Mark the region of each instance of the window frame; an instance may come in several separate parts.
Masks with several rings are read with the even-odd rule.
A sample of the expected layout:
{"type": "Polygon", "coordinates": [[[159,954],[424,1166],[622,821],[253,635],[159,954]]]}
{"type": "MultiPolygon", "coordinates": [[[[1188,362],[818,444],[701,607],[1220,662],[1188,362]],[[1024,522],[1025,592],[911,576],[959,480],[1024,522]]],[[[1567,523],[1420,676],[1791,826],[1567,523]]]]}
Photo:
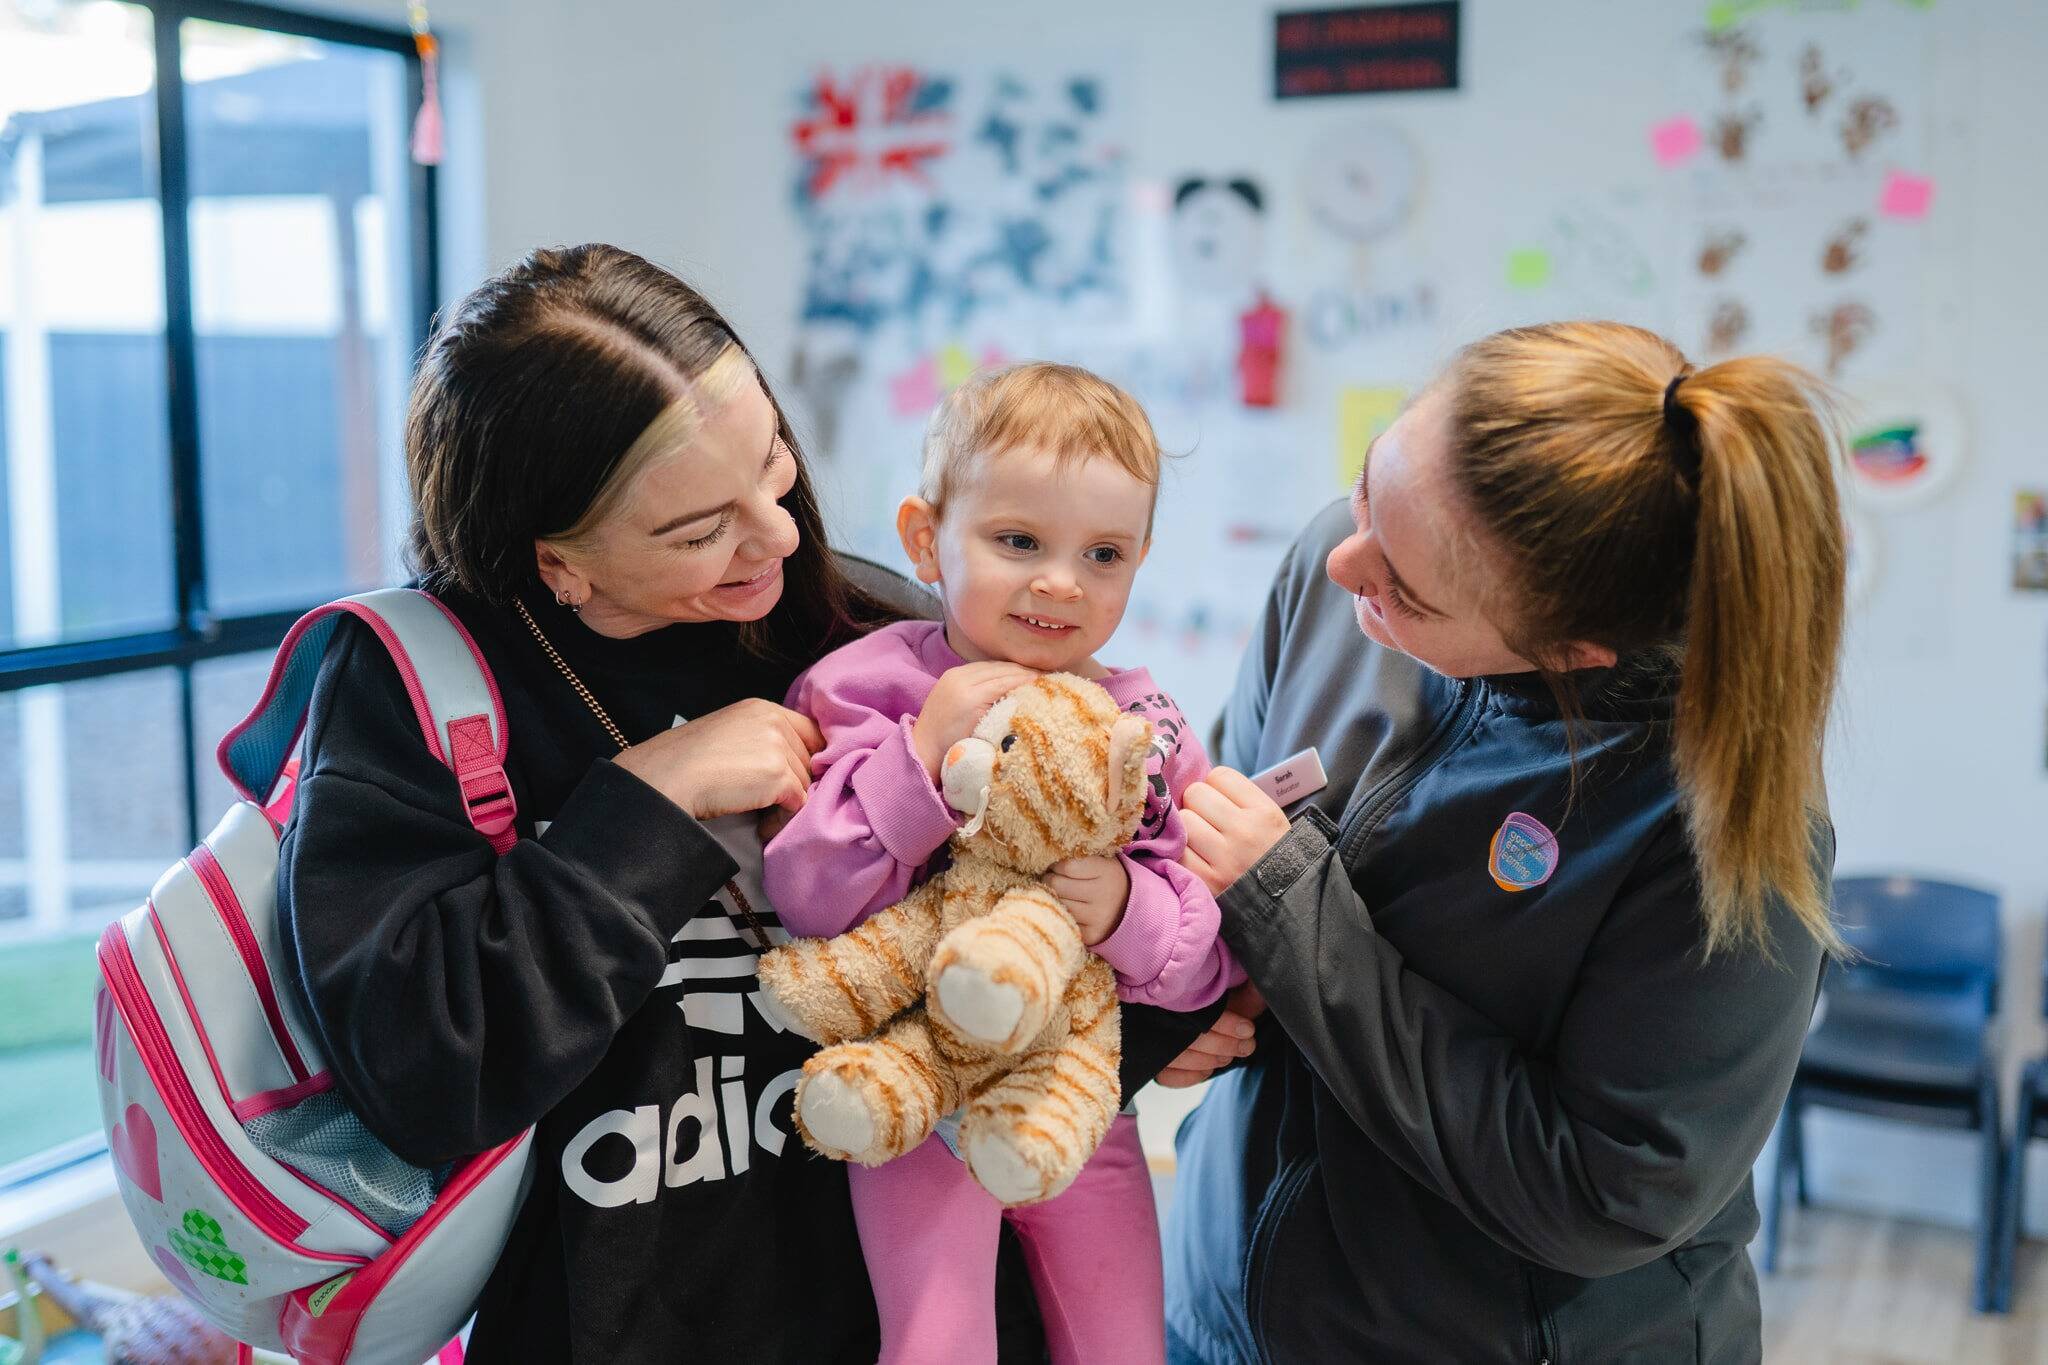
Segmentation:
{"type": "MultiPolygon", "coordinates": [[[[187,845],[198,845],[202,831],[198,801],[200,761],[211,758],[212,738],[197,734],[193,667],[212,659],[274,650],[295,620],[322,601],[313,599],[291,609],[216,616],[210,609],[204,549],[196,353],[190,226],[189,164],[180,29],[186,20],[206,21],[399,54],[405,64],[408,109],[417,109],[424,89],[420,60],[409,30],[307,13],[249,0],[125,0],[150,13],[155,64],[155,121],[165,298],[164,335],[168,379],[164,417],[168,434],[174,623],[167,628],[0,648],[0,693],[168,668],[177,676],[187,845]]],[[[437,253],[439,229],[437,169],[408,159],[410,352],[417,355],[429,333],[439,288],[437,253]]],[[[0,1168],[0,1196],[105,1156],[104,1136],[93,1132],[0,1168]]]]}
{"type": "MultiPolygon", "coordinates": [[[[178,679],[188,845],[199,842],[198,767],[203,737],[196,734],[193,666],[214,658],[274,649],[295,619],[321,602],[315,599],[290,609],[220,616],[210,610],[204,547],[196,349],[190,233],[189,164],[179,27],[187,20],[206,21],[397,53],[405,62],[408,106],[417,109],[422,93],[421,64],[409,30],[300,12],[250,0],[126,0],[151,14],[154,44],[157,151],[165,293],[166,405],[172,521],[173,624],[166,628],[0,649],[0,693],[169,667],[178,679]]],[[[437,248],[439,234],[436,168],[409,162],[411,350],[415,355],[428,337],[438,289],[437,248]]]]}

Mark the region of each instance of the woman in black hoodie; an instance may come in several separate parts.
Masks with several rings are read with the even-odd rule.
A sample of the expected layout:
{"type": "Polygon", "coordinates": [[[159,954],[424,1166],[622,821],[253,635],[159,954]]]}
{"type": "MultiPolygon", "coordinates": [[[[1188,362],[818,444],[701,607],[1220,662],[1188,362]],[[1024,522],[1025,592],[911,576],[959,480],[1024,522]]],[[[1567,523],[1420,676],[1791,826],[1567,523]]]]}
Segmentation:
{"type": "MultiPolygon", "coordinates": [[[[532,1189],[482,1297],[469,1351],[480,1362],[873,1361],[879,1336],[841,1165],[809,1154],[791,1127],[791,1093],[810,1046],[762,1013],[752,967],[760,948],[786,938],[760,890],[759,811],[802,805],[819,736],[807,719],[778,705],[796,673],[854,635],[921,606],[902,579],[831,554],[794,435],[748,354],[711,304],[680,280],[624,250],[591,246],[537,251],[457,304],[425,351],[413,393],[407,436],[416,568],[480,646],[503,698],[521,839],[501,858],[472,826],[451,772],[424,748],[405,686],[383,649],[352,620],[336,631],[309,712],[303,772],[281,854],[279,908],[340,1095],[398,1155],[429,1169],[493,1146],[536,1124],[532,1189]]],[[[1026,1288],[1007,1299],[1005,1354],[1033,1355],[1039,1326],[1026,1288]]],[[[1148,1055],[1143,1022],[1126,1030],[1127,1089],[1148,1055]]],[[[1154,1069],[1194,1028],[1149,1049],[1154,1069]]]]}

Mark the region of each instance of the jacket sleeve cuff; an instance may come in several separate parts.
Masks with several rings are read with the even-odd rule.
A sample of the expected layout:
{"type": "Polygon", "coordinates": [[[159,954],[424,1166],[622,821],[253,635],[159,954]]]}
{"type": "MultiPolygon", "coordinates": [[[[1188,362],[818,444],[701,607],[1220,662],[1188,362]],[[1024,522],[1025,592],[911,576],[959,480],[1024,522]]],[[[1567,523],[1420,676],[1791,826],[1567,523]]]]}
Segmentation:
{"type": "Polygon", "coordinates": [[[1181,902],[1166,878],[1122,853],[1118,854],[1130,881],[1125,911],[1116,929],[1092,950],[1112,968],[1121,983],[1142,987],[1155,981],[1166,966],[1178,936],[1181,902]]]}
{"type": "Polygon", "coordinates": [[[957,829],[963,818],[947,806],[910,741],[911,719],[907,718],[855,769],[848,784],[862,808],[868,824],[883,848],[900,863],[915,867],[926,863],[957,829]]]}
{"type": "Polygon", "coordinates": [[[670,938],[739,869],[729,854],[703,826],[652,786],[609,759],[594,762],[539,840],[549,854],[570,865],[670,938]]]}
{"type": "Polygon", "coordinates": [[[1311,806],[1295,817],[1286,835],[1262,856],[1259,861],[1217,898],[1225,923],[1264,923],[1278,911],[1282,899],[1301,877],[1331,854],[1337,835],[1337,827],[1321,809],[1311,806]]]}

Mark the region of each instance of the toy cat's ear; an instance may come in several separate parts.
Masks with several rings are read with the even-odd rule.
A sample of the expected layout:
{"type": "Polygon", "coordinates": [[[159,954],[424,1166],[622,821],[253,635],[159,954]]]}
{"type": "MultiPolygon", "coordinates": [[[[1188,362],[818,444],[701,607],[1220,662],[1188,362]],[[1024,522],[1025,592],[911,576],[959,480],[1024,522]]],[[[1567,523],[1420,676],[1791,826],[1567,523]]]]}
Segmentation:
{"type": "Polygon", "coordinates": [[[1123,807],[1132,788],[1142,791],[1144,752],[1150,742],[1152,730],[1150,723],[1138,716],[1126,714],[1118,718],[1111,729],[1108,770],[1106,780],[1106,807],[1114,813],[1123,807]],[[1134,783],[1131,771],[1134,767],[1141,777],[1134,783]]]}

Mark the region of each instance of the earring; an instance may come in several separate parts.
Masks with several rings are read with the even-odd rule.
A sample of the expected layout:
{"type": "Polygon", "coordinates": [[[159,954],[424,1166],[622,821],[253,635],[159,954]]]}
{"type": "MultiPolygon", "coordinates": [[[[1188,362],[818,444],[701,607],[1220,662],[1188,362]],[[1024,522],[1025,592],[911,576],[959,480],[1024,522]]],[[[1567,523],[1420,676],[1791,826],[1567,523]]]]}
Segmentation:
{"type": "Polygon", "coordinates": [[[555,594],[555,600],[558,606],[571,606],[570,599],[567,590],[557,590],[555,594]]]}

